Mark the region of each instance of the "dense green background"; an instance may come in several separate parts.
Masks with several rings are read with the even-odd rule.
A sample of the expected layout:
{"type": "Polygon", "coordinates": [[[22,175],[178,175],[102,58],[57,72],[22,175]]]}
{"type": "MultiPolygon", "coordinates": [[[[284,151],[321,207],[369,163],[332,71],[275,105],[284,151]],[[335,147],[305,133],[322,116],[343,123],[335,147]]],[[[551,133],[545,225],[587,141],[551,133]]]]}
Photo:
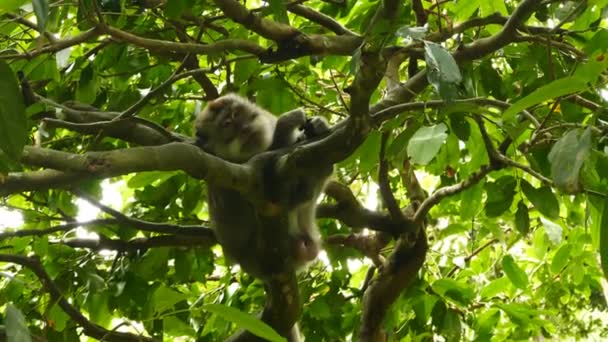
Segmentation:
{"type": "Polygon", "coordinates": [[[63,160],[36,162],[31,154],[44,148],[78,154],[158,144],[191,135],[192,116],[209,100],[228,90],[255,97],[257,103],[277,114],[301,106],[336,123],[350,116],[375,114],[365,140],[350,157],[338,164],[335,178],[374,214],[398,223],[400,214],[386,211],[396,204],[408,218],[427,195],[418,219],[424,219],[428,251],[418,249],[399,225],[387,235],[366,216],[340,216],[337,209],[345,197],[331,196],[319,222],[327,253],[298,278],[304,309],[299,323],[307,341],[359,340],[361,328],[370,323],[361,314],[383,304],[362,299],[367,290],[384,291],[390,306],[380,325],[391,341],[430,340],[439,335],[450,341],[606,338],[608,331],[606,301],[608,286],[601,271],[608,268],[608,21],[608,0],[567,1],[535,0],[383,1],[352,0],[246,2],[251,14],[235,11],[237,1],[34,0],[1,0],[0,5],[0,192],[2,196],[0,230],[0,321],[14,341],[29,341],[27,330],[38,340],[73,341],[115,329],[167,340],[219,341],[244,325],[265,328],[228,310],[256,313],[264,306],[264,285],[234,268],[227,268],[220,249],[204,239],[185,241],[177,225],[208,225],[204,183],[180,171],[125,172],[108,180],[87,179],[80,188],[101,212],[79,228],[73,221],[87,218],[82,195],[50,181],[62,175],[43,172],[38,166],[65,171],[63,160]],[[383,281],[416,258],[424,258],[397,287],[380,289],[383,281]],[[152,223],[168,223],[167,235],[159,232],[152,223]],[[13,223],[7,211],[21,214],[22,223],[13,223]],[[22,72],[26,80],[20,83],[16,72],[22,72]],[[127,120],[109,122],[119,114],[127,120]],[[93,334],[92,321],[102,332],[93,334]],[[58,305],[60,297],[72,306],[58,305]],[[387,171],[377,166],[385,159],[387,171]],[[397,7],[393,14],[381,9],[397,7]]]}

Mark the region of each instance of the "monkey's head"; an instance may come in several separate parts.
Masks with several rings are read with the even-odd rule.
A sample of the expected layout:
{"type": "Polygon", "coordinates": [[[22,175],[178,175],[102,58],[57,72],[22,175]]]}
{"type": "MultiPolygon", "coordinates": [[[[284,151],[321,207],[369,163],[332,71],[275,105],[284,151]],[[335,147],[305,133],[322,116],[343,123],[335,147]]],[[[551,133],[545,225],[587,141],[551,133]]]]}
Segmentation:
{"type": "Polygon", "coordinates": [[[197,115],[194,125],[196,136],[197,145],[210,153],[227,160],[234,162],[242,162],[246,161],[256,154],[266,151],[271,146],[277,119],[270,113],[236,94],[228,94],[212,101],[197,115]]]}

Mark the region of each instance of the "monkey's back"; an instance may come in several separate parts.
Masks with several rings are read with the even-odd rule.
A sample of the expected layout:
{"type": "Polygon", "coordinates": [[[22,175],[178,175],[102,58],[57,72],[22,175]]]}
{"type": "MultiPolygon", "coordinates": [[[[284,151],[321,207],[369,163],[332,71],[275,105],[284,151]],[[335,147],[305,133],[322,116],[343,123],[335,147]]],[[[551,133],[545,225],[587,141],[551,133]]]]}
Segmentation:
{"type": "Polygon", "coordinates": [[[289,270],[293,263],[293,259],[287,227],[287,214],[282,214],[271,216],[262,216],[253,204],[236,191],[216,186],[208,185],[208,202],[211,221],[213,229],[226,257],[231,261],[239,264],[246,271],[257,278],[264,278],[271,274],[280,273],[289,270]]]}

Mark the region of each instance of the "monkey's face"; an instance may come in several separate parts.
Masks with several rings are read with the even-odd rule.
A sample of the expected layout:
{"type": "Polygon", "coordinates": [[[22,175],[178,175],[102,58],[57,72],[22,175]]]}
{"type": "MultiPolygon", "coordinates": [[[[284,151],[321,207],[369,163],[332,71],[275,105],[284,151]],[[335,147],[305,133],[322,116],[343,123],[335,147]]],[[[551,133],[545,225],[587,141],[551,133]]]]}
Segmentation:
{"type": "Polygon", "coordinates": [[[268,149],[272,142],[272,137],[277,120],[270,114],[234,94],[229,94],[208,103],[207,107],[198,115],[195,121],[195,127],[198,145],[208,152],[227,160],[235,162],[245,162],[254,155],[262,152],[268,149]]]}

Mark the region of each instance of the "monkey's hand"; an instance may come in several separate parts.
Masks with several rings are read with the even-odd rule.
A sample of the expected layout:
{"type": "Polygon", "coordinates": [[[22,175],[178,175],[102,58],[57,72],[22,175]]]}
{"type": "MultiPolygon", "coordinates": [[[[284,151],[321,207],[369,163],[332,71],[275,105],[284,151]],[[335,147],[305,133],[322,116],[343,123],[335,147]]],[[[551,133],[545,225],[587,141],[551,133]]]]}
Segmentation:
{"type": "Polygon", "coordinates": [[[303,126],[303,128],[306,138],[311,138],[320,136],[325,134],[329,132],[331,127],[325,118],[318,116],[314,117],[306,120],[306,122],[303,126]]]}

